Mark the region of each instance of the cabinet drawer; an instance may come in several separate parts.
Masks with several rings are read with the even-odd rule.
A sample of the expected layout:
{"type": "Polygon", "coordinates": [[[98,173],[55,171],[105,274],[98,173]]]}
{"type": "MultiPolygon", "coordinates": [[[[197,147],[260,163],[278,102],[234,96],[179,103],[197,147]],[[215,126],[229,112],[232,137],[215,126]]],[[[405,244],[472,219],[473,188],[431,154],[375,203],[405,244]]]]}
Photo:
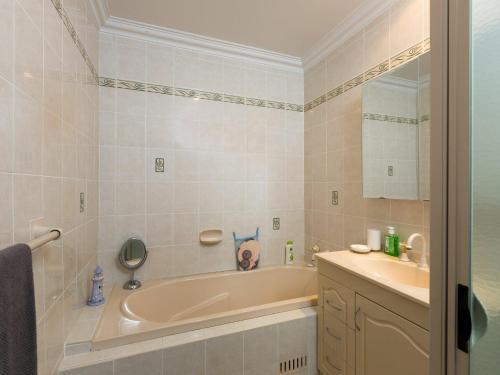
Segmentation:
{"type": "Polygon", "coordinates": [[[324,356],[327,364],[336,369],[340,370],[344,368],[347,361],[346,354],[347,348],[346,331],[348,328],[331,314],[327,312],[324,312],[323,341],[324,339],[324,356]]]}
{"type": "Polygon", "coordinates": [[[347,324],[350,328],[354,328],[354,308],[355,292],[325,277],[320,275],[319,278],[320,292],[319,301],[325,312],[331,313],[334,317],[347,324]]]}
{"type": "Polygon", "coordinates": [[[345,363],[340,367],[338,367],[327,353],[322,359],[322,363],[320,367],[321,374],[330,375],[354,375],[355,373],[354,367],[349,365],[345,363]]]}

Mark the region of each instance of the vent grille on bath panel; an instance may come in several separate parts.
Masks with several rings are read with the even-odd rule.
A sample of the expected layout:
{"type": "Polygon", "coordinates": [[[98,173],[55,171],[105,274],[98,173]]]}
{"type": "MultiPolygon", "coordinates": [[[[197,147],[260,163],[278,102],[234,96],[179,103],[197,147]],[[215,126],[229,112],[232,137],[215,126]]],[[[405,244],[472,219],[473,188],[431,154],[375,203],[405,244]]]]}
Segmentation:
{"type": "Polygon", "coordinates": [[[293,358],[280,362],[279,369],[279,374],[292,374],[307,367],[307,359],[308,361],[307,355],[304,355],[304,356],[293,358]]]}

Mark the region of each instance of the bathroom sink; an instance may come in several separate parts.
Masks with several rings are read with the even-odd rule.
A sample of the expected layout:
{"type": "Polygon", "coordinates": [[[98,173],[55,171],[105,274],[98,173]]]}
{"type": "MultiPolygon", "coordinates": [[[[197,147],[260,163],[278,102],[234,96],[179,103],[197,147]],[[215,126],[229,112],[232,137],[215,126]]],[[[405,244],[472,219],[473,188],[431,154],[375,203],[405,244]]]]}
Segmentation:
{"type": "Polygon", "coordinates": [[[354,261],[359,268],[373,277],[380,278],[409,286],[420,288],[429,288],[429,271],[424,269],[418,268],[416,264],[389,259],[381,259],[359,258],[354,261]]]}
{"type": "Polygon", "coordinates": [[[415,262],[402,262],[398,258],[389,256],[381,252],[372,252],[365,254],[358,254],[351,251],[339,251],[335,252],[328,252],[317,254],[317,259],[319,259],[319,268],[321,269],[322,260],[372,283],[374,283],[381,287],[392,291],[406,298],[408,298],[421,304],[427,306],[429,305],[429,298],[430,274],[428,269],[419,268],[415,262]]]}

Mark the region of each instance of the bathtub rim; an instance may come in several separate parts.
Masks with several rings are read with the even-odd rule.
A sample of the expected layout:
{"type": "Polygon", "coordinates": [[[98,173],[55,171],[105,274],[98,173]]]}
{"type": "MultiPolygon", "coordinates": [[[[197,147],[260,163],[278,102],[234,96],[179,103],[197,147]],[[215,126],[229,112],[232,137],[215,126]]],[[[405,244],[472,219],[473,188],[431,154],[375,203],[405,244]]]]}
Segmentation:
{"type": "MultiPolygon", "coordinates": [[[[126,308],[127,301],[133,296],[139,294],[162,287],[166,285],[170,285],[187,282],[194,280],[204,280],[216,278],[218,279],[230,277],[236,275],[243,277],[252,275],[257,273],[268,272],[277,269],[294,269],[302,271],[315,272],[317,276],[317,270],[316,268],[303,265],[281,265],[277,266],[262,267],[251,271],[243,271],[233,270],[217,272],[213,272],[169,278],[162,278],[144,281],[140,289],[127,291],[123,295],[122,303],[120,305],[121,311],[124,316],[131,320],[142,322],[152,322],[160,324],[167,323],[146,319],[126,308]]],[[[276,302],[259,305],[257,306],[270,305],[276,302]]],[[[296,299],[306,298],[310,296],[297,297],[296,299]]],[[[245,308],[240,309],[230,310],[233,311],[245,310],[245,308]]],[[[209,316],[218,314],[210,314],[209,316]]],[[[281,301],[287,301],[291,299],[281,301]]]]}
{"type": "MultiPolygon", "coordinates": [[[[116,325],[122,318],[132,321],[136,320],[127,318],[122,310],[122,303],[126,297],[138,291],[130,291],[122,289],[120,284],[115,284],[111,292],[103,313],[97,324],[96,328],[91,340],[91,350],[96,351],[173,335],[213,327],[236,322],[294,310],[317,306],[318,294],[289,299],[212,314],[172,322],[172,324],[162,323],[143,320],[139,318],[137,321],[150,324],[152,327],[142,329],[138,332],[110,336],[102,334],[102,327],[107,317],[111,314],[110,310],[114,310],[115,315],[118,309],[121,316],[117,316],[116,325]],[[186,329],[187,325],[191,328],[186,329]]],[[[164,278],[147,281],[143,284],[148,288],[156,288],[166,283],[173,283],[190,280],[197,280],[214,277],[225,277],[236,274],[241,274],[243,271],[227,271],[185,276],[173,278],[164,278]]],[[[247,272],[259,272],[287,268],[304,270],[308,272],[317,272],[317,268],[299,265],[282,265],[278,266],[263,267],[257,270],[247,272]]]]}

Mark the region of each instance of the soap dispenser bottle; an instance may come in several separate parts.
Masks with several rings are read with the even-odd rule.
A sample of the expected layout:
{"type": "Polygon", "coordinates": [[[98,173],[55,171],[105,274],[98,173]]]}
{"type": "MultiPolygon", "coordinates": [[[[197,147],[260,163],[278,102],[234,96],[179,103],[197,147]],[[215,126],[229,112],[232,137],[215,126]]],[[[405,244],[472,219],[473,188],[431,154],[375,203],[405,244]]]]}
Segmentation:
{"type": "Polygon", "coordinates": [[[385,237],[385,243],[384,252],[388,255],[396,257],[400,256],[399,255],[399,238],[397,234],[396,233],[395,227],[391,226],[387,227],[387,234],[385,237]]]}

